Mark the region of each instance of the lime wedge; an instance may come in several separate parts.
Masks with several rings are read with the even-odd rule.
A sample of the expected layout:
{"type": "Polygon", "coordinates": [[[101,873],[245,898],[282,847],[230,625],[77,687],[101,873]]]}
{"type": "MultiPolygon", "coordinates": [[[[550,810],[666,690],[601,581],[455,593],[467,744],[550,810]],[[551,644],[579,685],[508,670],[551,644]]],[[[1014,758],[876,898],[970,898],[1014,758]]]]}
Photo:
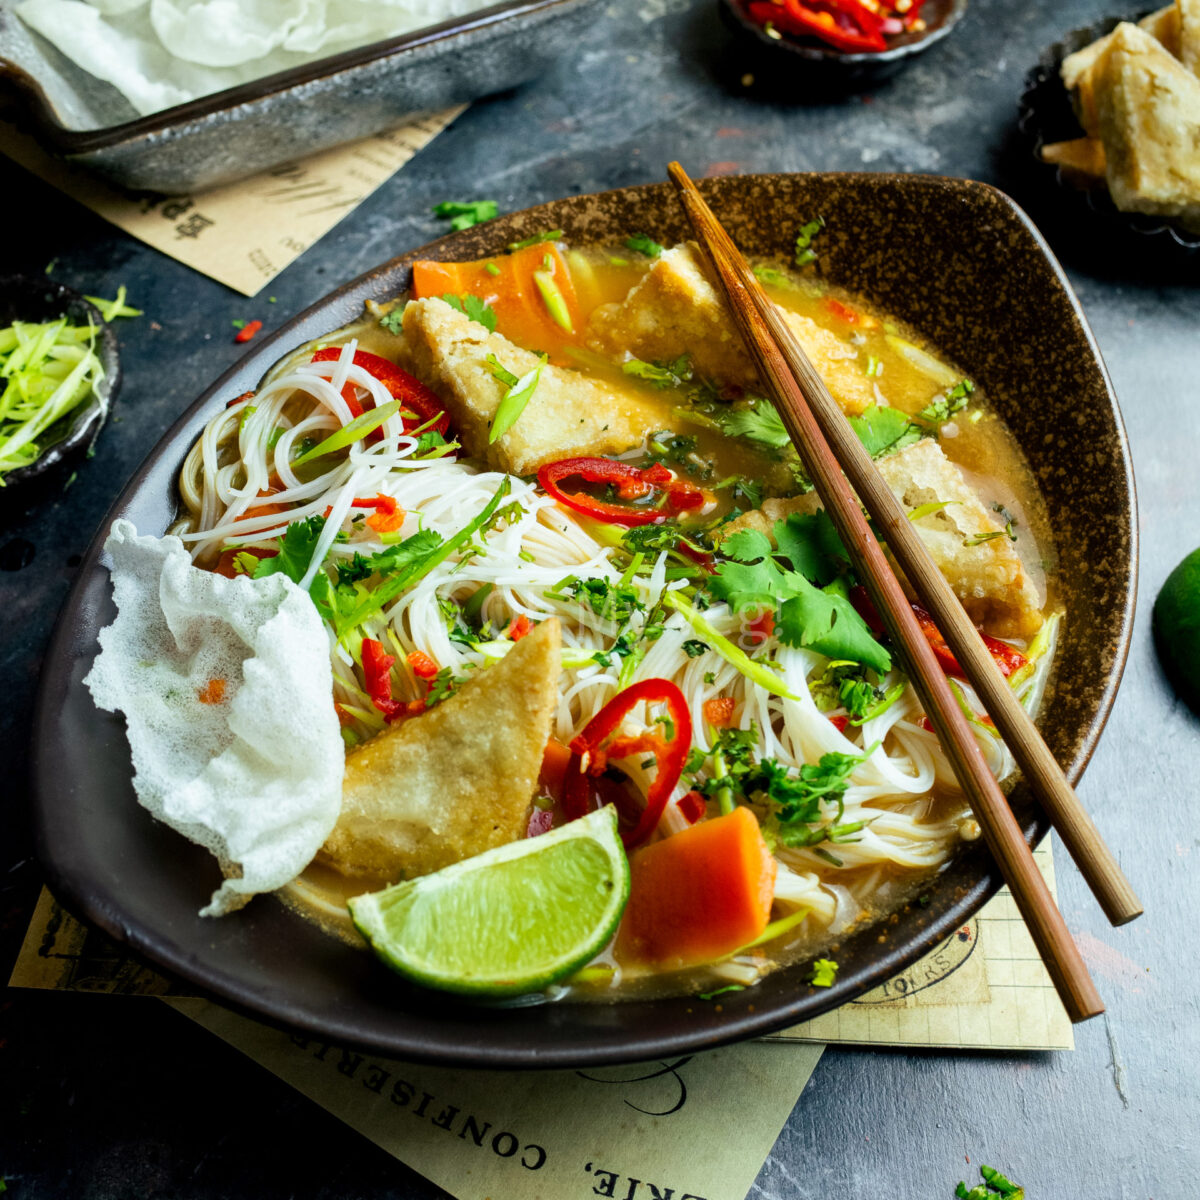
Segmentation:
{"type": "Polygon", "coordinates": [[[617,811],[611,805],[551,832],[502,846],[425,876],[349,900],[353,922],[381,958],[397,972],[422,985],[465,994],[505,996],[539,990],[567,976],[594,957],[611,938],[629,895],[629,865],[617,831],[617,811]]]}
{"type": "Polygon", "coordinates": [[[1154,636],[1160,658],[1167,674],[1186,701],[1200,711],[1200,548],[1183,559],[1167,578],[1156,600],[1153,615],[1154,636]]]}

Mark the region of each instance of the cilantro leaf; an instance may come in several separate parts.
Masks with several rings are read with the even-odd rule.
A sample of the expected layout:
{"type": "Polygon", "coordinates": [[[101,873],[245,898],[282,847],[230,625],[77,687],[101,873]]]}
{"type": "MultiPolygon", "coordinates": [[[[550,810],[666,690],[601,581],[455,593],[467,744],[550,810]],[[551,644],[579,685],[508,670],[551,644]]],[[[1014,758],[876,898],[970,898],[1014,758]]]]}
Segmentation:
{"type": "Polygon", "coordinates": [[[802,267],[816,260],[816,251],[811,248],[814,239],[824,227],[825,222],[823,217],[819,216],[805,224],[799,230],[795,241],[794,260],[796,265],[802,267]]]}
{"type": "Polygon", "coordinates": [[[807,647],[829,658],[851,660],[872,668],[882,675],[891,669],[891,656],[875,639],[866,623],[846,597],[837,591],[818,589],[797,573],[794,578],[800,583],[797,593],[784,600],[778,609],[775,632],[780,641],[787,645],[807,647]]]}
{"type": "Polygon", "coordinates": [[[790,438],[777,411],[769,401],[760,399],[750,407],[740,408],[731,408],[716,418],[726,435],[743,437],[773,449],[781,449],[790,445],[790,438]]]}
{"type": "Polygon", "coordinates": [[[793,567],[814,583],[824,587],[840,574],[849,560],[849,555],[826,511],[821,509],[811,514],[795,513],[789,515],[785,521],[777,521],[773,530],[779,553],[788,559],[793,567]]]}
{"type": "Polygon", "coordinates": [[[402,334],[402,323],[406,302],[402,302],[379,318],[378,324],[391,334],[398,335],[402,334]]]}
{"type": "Polygon", "coordinates": [[[919,441],[925,435],[924,431],[912,423],[903,411],[880,405],[875,405],[863,410],[862,415],[847,417],[848,421],[872,458],[877,458],[900,450],[919,441]]]}
{"type": "Polygon", "coordinates": [[[446,303],[465,315],[471,320],[483,326],[490,333],[495,332],[497,321],[496,313],[487,303],[472,294],[467,293],[459,294],[445,293],[440,298],[446,303]]]}
{"type": "Polygon", "coordinates": [[[259,560],[253,574],[254,580],[277,574],[284,574],[294,582],[298,584],[308,570],[326,519],[321,516],[313,516],[302,521],[290,523],[284,535],[278,542],[278,552],[276,556],[259,560]]]}
{"type": "Polygon", "coordinates": [[[468,202],[457,202],[449,201],[440,203],[433,208],[433,214],[438,218],[451,220],[451,228],[455,231],[460,231],[495,218],[498,214],[498,204],[494,199],[468,202]]]}
{"type": "Polygon", "coordinates": [[[642,254],[651,259],[656,259],[663,253],[664,247],[646,234],[638,233],[626,239],[624,243],[626,247],[642,254]]]}
{"type": "Polygon", "coordinates": [[[970,379],[963,378],[942,396],[931,402],[916,414],[915,420],[936,428],[967,407],[975,386],[970,379]]]}

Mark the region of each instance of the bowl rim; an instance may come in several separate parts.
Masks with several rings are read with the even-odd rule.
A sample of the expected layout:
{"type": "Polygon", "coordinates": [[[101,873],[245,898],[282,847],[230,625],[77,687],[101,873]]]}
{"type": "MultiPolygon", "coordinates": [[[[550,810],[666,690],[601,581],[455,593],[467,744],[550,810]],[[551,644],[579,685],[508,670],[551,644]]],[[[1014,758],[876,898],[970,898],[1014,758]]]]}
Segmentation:
{"type": "Polygon", "coordinates": [[[455,17],[398,35],[332,54],[143,116],[93,129],[73,129],[63,124],[41,82],[25,68],[7,58],[0,57],[0,73],[25,94],[40,130],[60,153],[76,155],[105,150],[210,118],[217,114],[253,104],[321,79],[339,76],[409,50],[445,42],[516,17],[587,4],[593,0],[502,0],[464,16],[455,17]]]}
{"type": "MultiPolygon", "coordinates": [[[[628,1032],[534,1050],[522,1044],[519,1036],[462,1047],[463,1033],[446,1017],[442,1041],[415,1041],[403,1031],[404,1008],[397,1009],[398,1024],[382,1034],[338,1013],[316,1013],[291,996],[269,997],[221,969],[197,962],[169,934],[126,920],[118,901],[55,860],[53,813],[59,763],[49,749],[63,694],[78,659],[94,655],[94,643],[79,648],[77,626],[86,626],[93,640],[99,625],[88,594],[101,568],[99,558],[111,523],[142,496],[149,477],[158,472],[166,450],[191,430],[183,454],[205,422],[207,409],[244,390],[248,378],[259,379],[273,363],[309,338],[300,335],[311,320],[357,316],[364,298],[385,299],[401,290],[409,265],[418,256],[436,255],[484,227],[447,235],[374,268],[320,298],[227,369],[171,426],[110,507],[86,552],[47,649],[34,716],[30,773],[35,846],[52,892],[61,903],[130,948],[249,1017],[331,1041],[409,1060],[488,1069],[565,1068],[623,1063],[693,1052],[774,1032],[838,1006],[874,988],[945,940],[1002,887],[1001,878],[979,843],[960,854],[973,867],[972,883],[955,894],[939,915],[848,977],[817,993],[800,985],[787,1003],[724,1012],[718,1023],[678,1024],[669,1032],[648,1036],[628,1032]]],[[[1125,429],[1111,380],[1080,305],[1061,268],[1027,216],[1007,195],[985,183],[937,176],[850,172],[809,174],[830,181],[876,180],[900,188],[936,188],[1001,202],[1026,229],[1062,289],[1103,380],[1113,417],[1116,443],[1114,488],[1124,481],[1129,527],[1127,580],[1123,596],[1113,602],[1117,633],[1113,661],[1066,772],[1073,783],[1084,773],[1112,708],[1130,648],[1137,589],[1136,489],[1125,429]]],[[[671,195],[666,184],[647,184],[549,202],[489,222],[498,245],[549,226],[569,228],[562,206],[634,193],[671,195]]],[[[703,190],[741,189],[798,176],[780,173],[700,181],[703,190]]],[[[1035,845],[1050,827],[1036,809],[1022,825],[1026,841],[1035,845]]],[[[660,1001],[625,1001],[621,1007],[678,1003],[681,997],[660,1001]]]]}

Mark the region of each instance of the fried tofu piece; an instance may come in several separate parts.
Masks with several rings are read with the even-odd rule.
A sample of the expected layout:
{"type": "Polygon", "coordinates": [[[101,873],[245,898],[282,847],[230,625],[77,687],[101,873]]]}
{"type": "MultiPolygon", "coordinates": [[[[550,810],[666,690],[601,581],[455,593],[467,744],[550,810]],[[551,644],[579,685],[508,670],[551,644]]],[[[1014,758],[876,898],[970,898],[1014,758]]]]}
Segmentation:
{"type": "Polygon", "coordinates": [[[1108,186],[1116,207],[1124,211],[1137,211],[1178,218],[1190,226],[1200,226],[1200,80],[1136,25],[1121,23],[1113,33],[1109,47],[1092,70],[1100,134],[1105,146],[1108,186]]]}
{"type": "MultiPolygon", "coordinates": [[[[688,353],[700,374],[718,383],[746,388],[758,386],[757,372],[711,279],[708,267],[694,244],[686,243],[665,251],[621,303],[600,306],[592,315],[588,335],[589,348],[618,360],[630,355],[648,361],[669,361],[688,353]]],[[[844,410],[855,415],[877,400],[873,383],[862,371],[857,349],[808,318],[781,310],[809,357],[844,410]]]]}
{"type": "Polygon", "coordinates": [[[458,692],[428,712],[388,728],[346,755],[341,815],[316,860],[347,876],[399,880],[423,875],[523,837],[557,700],[561,661],[561,626],[555,618],[540,623],[498,663],[471,676],[458,692]]]}
{"type": "MultiPolygon", "coordinates": [[[[1042,626],[1042,598],[996,515],[985,506],[957,466],[947,458],[935,440],[925,439],[875,463],[890,489],[908,512],[928,503],[948,502],[947,507],[919,518],[914,525],[934,561],[973,620],[997,637],[1029,637],[1042,626]],[[968,544],[981,535],[993,535],[976,544],[968,544]]],[[[796,512],[810,513],[821,506],[814,492],[796,498],[766,500],[760,509],[737,518],[722,530],[724,537],[744,527],[772,536],[775,523],[796,512]]]]}
{"type": "Polygon", "coordinates": [[[1106,157],[1103,143],[1097,138],[1087,137],[1043,145],[1040,152],[1042,160],[1084,176],[1091,180],[1103,183],[1106,177],[1106,157]]]}
{"type": "Polygon", "coordinates": [[[641,444],[647,432],[662,425],[652,406],[632,393],[627,394],[568,369],[545,365],[537,387],[520,418],[494,445],[487,442],[492,420],[507,389],[492,373],[487,361],[490,354],[507,370],[520,378],[537,366],[538,357],[476,323],[437,297],[408,302],[403,317],[406,366],[441,397],[465,451],[498,469],[517,475],[531,474],[544,464],[569,457],[617,454],[641,444]]]}
{"type": "MultiPolygon", "coordinates": [[[[1110,47],[1113,35],[1109,34],[1066,57],[1060,67],[1060,76],[1067,90],[1072,92],[1077,114],[1086,132],[1092,137],[1098,137],[1099,127],[1094,88],[1093,68],[1110,47]]],[[[1195,19],[1200,21],[1200,0],[1182,0],[1179,5],[1173,4],[1149,14],[1138,22],[1138,26],[1177,58],[1182,57],[1181,15],[1184,8],[1197,9],[1195,19]]]]}
{"type": "Polygon", "coordinates": [[[1170,52],[1180,59],[1186,69],[1196,76],[1200,78],[1200,0],[1176,0],[1177,22],[1176,44],[1172,44],[1167,38],[1159,34],[1154,34],[1170,52]]]}

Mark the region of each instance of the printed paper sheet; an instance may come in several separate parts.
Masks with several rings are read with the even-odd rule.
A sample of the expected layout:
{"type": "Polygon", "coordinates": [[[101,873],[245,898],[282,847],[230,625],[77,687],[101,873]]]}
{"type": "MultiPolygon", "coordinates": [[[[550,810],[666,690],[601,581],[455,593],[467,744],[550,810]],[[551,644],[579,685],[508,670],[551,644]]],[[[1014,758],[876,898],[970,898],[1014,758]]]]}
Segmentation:
{"type": "Polygon", "coordinates": [[[404,165],[467,107],[463,106],[417,115],[398,128],[282,166],[245,180],[191,196],[132,196],[46,153],[32,137],[0,121],[0,152],[143,242],[246,295],[254,295],[404,165]]]}

